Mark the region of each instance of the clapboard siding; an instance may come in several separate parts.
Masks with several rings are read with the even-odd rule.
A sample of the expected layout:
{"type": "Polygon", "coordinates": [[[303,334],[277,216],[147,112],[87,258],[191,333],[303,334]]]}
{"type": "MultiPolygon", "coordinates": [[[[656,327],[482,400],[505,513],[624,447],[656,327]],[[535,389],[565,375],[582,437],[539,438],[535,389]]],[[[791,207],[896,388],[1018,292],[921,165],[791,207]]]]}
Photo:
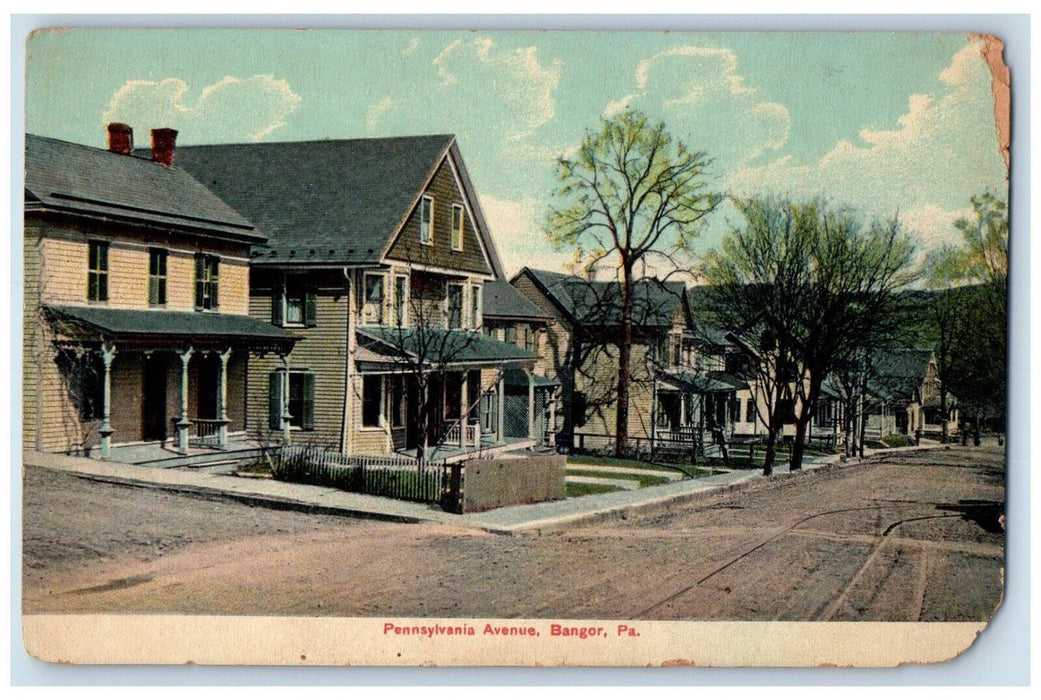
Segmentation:
{"type": "Polygon", "coordinates": [[[481,249],[476,230],[476,222],[467,209],[463,239],[463,248],[460,252],[451,248],[451,221],[453,204],[465,205],[465,199],[449,163],[450,156],[446,156],[439,166],[425,193],[434,198],[432,245],[420,244],[420,203],[410,213],[400,234],[387,255],[389,259],[417,264],[423,264],[473,273],[491,275],[492,271],[481,249]]]}
{"type": "MultiPolygon", "coordinates": [[[[108,300],[104,304],[111,308],[148,309],[149,247],[137,241],[88,231],[78,232],[66,226],[49,230],[41,245],[40,289],[43,303],[74,305],[87,304],[88,249],[90,240],[109,242],[108,300]]],[[[240,257],[208,251],[220,257],[219,274],[219,300],[221,313],[247,314],[249,268],[245,250],[240,250],[240,257]]],[[[167,301],[165,309],[186,311],[194,309],[195,293],[195,267],[193,251],[160,247],[168,251],[167,274],[167,301]]]]}
{"type": "MultiPolygon", "coordinates": [[[[343,422],[348,356],[349,310],[348,286],[341,271],[313,272],[309,277],[316,285],[316,325],[312,327],[286,327],[292,334],[300,339],[295,346],[290,359],[290,371],[306,371],[315,374],[314,397],[314,430],[294,430],[293,441],[318,444],[339,449],[343,422]]],[[[268,407],[269,375],[282,366],[274,354],[251,358],[249,363],[247,400],[248,410],[247,429],[263,433],[268,430],[268,407]]],[[[271,320],[271,289],[282,277],[278,271],[254,269],[250,295],[250,316],[267,321],[271,320]]]]}

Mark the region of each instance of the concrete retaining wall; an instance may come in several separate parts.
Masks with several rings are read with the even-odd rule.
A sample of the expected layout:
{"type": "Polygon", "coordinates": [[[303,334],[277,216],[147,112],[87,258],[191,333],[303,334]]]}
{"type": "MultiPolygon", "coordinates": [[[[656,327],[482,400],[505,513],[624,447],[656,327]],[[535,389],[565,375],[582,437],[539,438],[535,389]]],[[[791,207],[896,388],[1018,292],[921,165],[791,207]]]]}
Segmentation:
{"type": "Polygon", "coordinates": [[[504,506],[539,502],[559,499],[565,497],[565,472],[566,458],[562,454],[514,459],[469,460],[464,464],[463,513],[481,511],[504,506]]]}

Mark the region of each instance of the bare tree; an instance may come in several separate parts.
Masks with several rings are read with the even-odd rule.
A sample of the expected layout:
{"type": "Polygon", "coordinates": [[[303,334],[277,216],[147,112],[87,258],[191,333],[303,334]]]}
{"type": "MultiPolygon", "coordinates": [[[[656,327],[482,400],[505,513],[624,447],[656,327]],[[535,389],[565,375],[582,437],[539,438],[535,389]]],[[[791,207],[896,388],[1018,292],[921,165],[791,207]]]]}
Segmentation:
{"type": "Polygon", "coordinates": [[[873,221],[866,226],[849,210],[831,210],[819,200],[800,205],[780,200],[750,200],[735,202],[747,221],[746,229],[732,232],[724,242],[722,252],[710,258],[706,273],[722,287],[720,306],[733,318],[750,323],[758,317],[768,333],[775,352],[791,360],[797,370],[791,386],[796,397],[795,434],[790,463],[791,470],[800,470],[808,428],[825,378],[855,355],[865,337],[880,339],[898,332],[899,302],[895,293],[915,278],[910,269],[914,248],[897,220],[873,221]]]}
{"type": "Polygon", "coordinates": [[[588,132],[574,156],[558,158],[557,177],[560,184],[555,193],[559,205],[550,209],[546,219],[547,236],[560,247],[574,247],[577,259],[589,268],[612,256],[617,257],[621,286],[615,450],[618,455],[626,454],[628,444],[629,388],[633,324],[633,287],[635,266],[656,253],[669,255],[688,246],[697,233],[700,220],[715,208],[720,198],[709,191],[704,175],[710,161],[704,152],[690,151],[684,143],[673,138],[662,122],[654,122],[639,112],[630,110],[602,122],[600,132],[588,132]]]}

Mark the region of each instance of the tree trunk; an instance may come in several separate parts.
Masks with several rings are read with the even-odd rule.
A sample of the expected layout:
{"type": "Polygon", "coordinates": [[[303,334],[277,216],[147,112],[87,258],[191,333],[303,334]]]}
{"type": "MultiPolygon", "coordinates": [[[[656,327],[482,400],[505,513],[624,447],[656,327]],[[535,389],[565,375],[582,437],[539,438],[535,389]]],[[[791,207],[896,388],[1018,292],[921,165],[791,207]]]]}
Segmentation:
{"type": "Polygon", "coordinates": [[[621,336],[619,344],[618,391],[616,412],[615,441],[615,455],[624,458],[628,450],[629,385],[630,381],[630,365],[632,338],[632,310],[633,306],[632,293],[632,261],[623,260],[622,269],[623,274],[622,285],[621,336]]]}
{"type": "Polygon", "coordinates": [[[796,421],[796,432],[795,439],[793,444],[789,468],[791,472],[801,470],[805,447],[805,443],[808,426],[813,414],[813,409],[820,391],[821,379],[811,378],[808,394],[796,421]]]}
{"type": "Polygon", "coordinates": [[[775,417],[771,416],[769,423],[767,434],[764,457],[763,475],[768,476],[772,475],[776,452],[776,444],[778,431],[775,417]]]}

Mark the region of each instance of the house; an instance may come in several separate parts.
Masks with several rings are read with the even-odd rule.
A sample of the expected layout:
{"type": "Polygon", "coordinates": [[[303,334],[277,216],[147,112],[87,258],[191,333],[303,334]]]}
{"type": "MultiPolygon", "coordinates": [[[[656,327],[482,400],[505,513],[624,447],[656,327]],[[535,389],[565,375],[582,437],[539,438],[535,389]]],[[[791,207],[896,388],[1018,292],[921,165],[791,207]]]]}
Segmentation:
{"type": "MultiPolygon", "coordinates": [[[[559,382],[561,403],[554,428],[558,433],[558,443],[567,448],[592,449],[609,447],[614,441],[617,394],[617,340],[620,329],[620,286],[618,282],[586,280],[577,276],[525,267],[511,279],[511,283],[549,317],[542,353],[546,376],[559,382]]],[[[667,391],[669,385],[659,384],[663,376],[678,369],[688,356],[683,353],[685,334],[691,322],[683,282],[664,282],[652,279],[640,279],[634,287],[633,322],[629,407],[629,437],[635,449],[651,449],[655,438],[655,425],[661,423],[657,406],[659,387],[667,391]]]]}
{"type": "Polygon", "coordinates": [[[109,455],[117,446],[143,444],[185,455],[190,447],[207,446],[223,449],[250,426],[247,408],[248,376],[254,364],[286,361],[296,340],[289,332],[249,317],[249,263],[252,251],[267,240],[259,228],[182,169],[170,166],[177,132],[169,129],[152,130],[152,149],[145,158],[132,155],[133,133],[127,125],[110,124],[108,150],[27,134],[25,155],[24,236],[23,445],[29,449],[109,455]]]}
{"type": "MultiPolygon", "coordinates": [[[[870,361],[872,378],[867,382],[867,434],[880,437],[890,434],[899,434],[914,437],[923,434],[939,436],[943,431],[940,393],[941,385],[934,352],[928,348],[895,348],[876,351],[870,361]]],[[[957,432],[958,421],[957,400],[948,393],[949,423],[949,435],[957,432]]]]}
{"type": "MultiPolygon", "coordinates": [[[[505,435],[512,437],[520,436],[526,430],[527,412],[531,406],[532,435],[548,447],[556,447],[556,420],[560,383],[556,376],[552,357],[547,344],[549,322],[553,319],[510,284],[502,279],[484,284],[483,332],[496,339],[525,349],[535,354],[536,358],[532,372],[528,373],[516,368],[505,372],[505,435]]],[[[492,411],[482,411],[482,415],[494,416],[492,411]]]]}
{"type": "Polygon", "coordinates": [[[524,404],[521,421],[507,420],[506,377],[515,372],[531,379],[536,359],[534,352],[483,334],[485,286],[503,279],[502,266],[454,135],[197,146],[179,148],[174,163],[264,230],[269,240],[252,253],[248,313],[297,339],[288,368],[273,359],[251,363],[248,378],[248,424],[281,430],[280,402],[287,400],[291,439],[354,454],[383,455],[396,452],[455,457],[528,447],[535,443],[533,412],[524,404]]]}

